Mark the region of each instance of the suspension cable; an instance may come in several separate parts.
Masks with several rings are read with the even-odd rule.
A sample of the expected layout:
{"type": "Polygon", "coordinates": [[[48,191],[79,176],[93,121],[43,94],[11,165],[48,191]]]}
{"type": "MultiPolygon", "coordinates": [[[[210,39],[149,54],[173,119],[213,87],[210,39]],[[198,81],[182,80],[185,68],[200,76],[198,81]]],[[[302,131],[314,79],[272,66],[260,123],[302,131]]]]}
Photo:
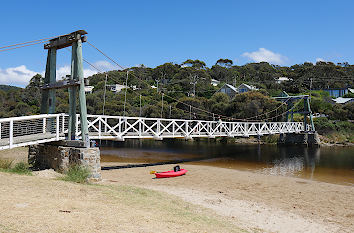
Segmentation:
{"type": "MultiPolygon", "coordinates": [[[[190,114],[191,112],[191,108],[201,111],[213,116],[213,118],[215,118],[215,114],[220,119],[228,119],[235,120],[246,121],[244,120],[255,121],[250,119],[258,118],[260,116],[265,115],[272,112],[276,111],[280,108],[281,108],[284,103],[283,103],[275,109],[272,110],[265,113],[259,114],[259,115],[248,118],[238,119],[233,118],[235,117],[230,117],[220,114],[215,113],[199,108],[183,102],[170,96],[163,93],[160,94],[163,94],[167,97],[175,101],[184,105],[189,106],[190,110],[190,114]]],[[[124,69],[124,67],[120,65],[116,62],[110,57],[104,53],[96,47],[90,43],[88,41],[88,44],[94,48],[111,61],[115,64],[122,69],[124,69]]],[[[126,90],[125,92],[124,112],[125,115],[126,94],[126,90]]],[[[149,85],[149,83],[144,80],[141,80],[144,82],[149,85]]],[[[134,73],[131,74],[136,77],[134,73]]],[[[191,114],[190,117],[191,119],[191,114]]],[[[270,118],[265,118],[268,119],[270,118]]]]}
{"type": "Polygon", "coordinates": [[[87,42],[88,44],[94,48],[104,56],[107,58],[119,67],[124,70],[125,69],[124,67],[120,65],[111,58],[96,47],[93,45],[88,41],[87,42]]]}
{"type": "MultiPolygon", "coordinates": [[[[58,37],[60,36],[54,36],[56,37],[52,37],[40,39],[26,42],[14,44],[12,45],[4,46],[0,47],[0,50],[6,48],[13,47],[21,45],[28,44],[40,41],[47,41],[54,38],[58,37]]],[[[43,42],[38,42],[41,43],[43,42]]]]}
{"type": "Polygon", "coordinates": [[[106,93],[107,79],[108,75],[106,73],[105,78],[105,84],[104,91],[103,106],[103,115],[105,115],[105,109],[106,97],[106,93]]]}
{"type": "Polygon", "coordinates": [[[21,46],[13,47],[5,49],[0,49],[0,52],[2,52],[16,49],[25,47],[34,45],[44,43],[48,41],[42,41],[38,42],[29,44],[26,44],[21,46]]]}

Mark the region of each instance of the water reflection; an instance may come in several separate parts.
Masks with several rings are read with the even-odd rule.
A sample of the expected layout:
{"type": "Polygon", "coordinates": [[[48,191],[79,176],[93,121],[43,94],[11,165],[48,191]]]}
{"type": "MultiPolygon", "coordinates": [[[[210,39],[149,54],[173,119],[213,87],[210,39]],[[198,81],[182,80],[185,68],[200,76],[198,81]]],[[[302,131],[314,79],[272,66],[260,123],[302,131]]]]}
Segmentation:
{"type": "MultiPolygon", "coordinates": [[[[316,166],[320,160],[320,148],[292,147],[279,147],[279,153],[281,158],[277,158],[271,161],[272,166],[260,169],[260,172],[264,174],[278,175],[289,176],[302,176],[306,174],[310,175],[309,179],[313,179],[314,174],[316,166]]],[[[258,154],[261,154],[260,150],[261,146],[258,146],[258,154]]]]}
{"type": "Polygon", "coordinates": [[[273,161],[274,166],[267,168],[262,168],[260,172],[264,174],[279,175],[287,176],[291,175],[295,175],[303,170],[305,166],[304,165],[304,158],[295,157],[293,158],[287,158],[273,161]]]}
{"type": "Polygon", "coordinates": [[[176,160],[196,161],[190,163],[222,167],[243,170],[249,170],[266,174],[289,176],[294,176],[302,178],[318,180],[329,182],[354,185],[354,148],[347,147],[319,148],[309,148],[298,146],[286,146],[279,147],[272,145],[262,145],[258,144],[252,145],[218,143],[214,141],[200,141],[166,140],[162,141],[144,140],[128,140],[125,142],[115,143],[109,146],[101,148],[102,162],[117,162],[125,164],[134,163],[158,163],[176,160]]]}

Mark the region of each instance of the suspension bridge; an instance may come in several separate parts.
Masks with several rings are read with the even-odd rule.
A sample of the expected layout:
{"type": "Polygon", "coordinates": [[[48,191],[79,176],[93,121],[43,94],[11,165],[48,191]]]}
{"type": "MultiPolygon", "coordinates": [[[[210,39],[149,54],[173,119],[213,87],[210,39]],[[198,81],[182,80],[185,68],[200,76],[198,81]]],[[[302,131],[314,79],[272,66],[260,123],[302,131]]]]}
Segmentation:
{"type": "MultiPolygon", "coordinates": [[[[258,136],[274,134],[293,133],[299,133],[305,131],[303,122],[238,122],[216,121],[173,119],[133,117],[111,116],[99,115],[87,115],[88,123],[89,139],[113,140],[122,141],[126,139],[150,139],[161,140],[165,138],[182,138],[189,139],[196,138],[235,137],[241,137],[258,136]]],[[[8,118],[0,119],[0,126],[1,130],[0,141],[0,150],[8,149],[18,147],[63,140],[67,139],[68,127],[68,120],[69,116],[66,114],[45,114],[38,115],[8,118]]],[[[79,114],[77,115],[75,137],[78,139],[82,139],[81,123],[79,114]]]]}
{"type": "MultiPolygon", "coordinates": [[[[84,30],[80,30],[70,34],[8,46],[0,47],[0,52],[31,45],[49,41],[44,47],[48,52],[47,63],[43,87],[42,88],[41,115],[26,116],[0,119],[0,150],[65,140],[82,140],[87,148],[90,145],[89,140],[96,139],[124,141],[126,139],[150,139],[161,140],[167,138],[181,138],[190,139],[194,138],[239,137],[260,136],[265,135],[295,133],[314,131],[313,124],[307,124],[306,117],[312,115],[308,102],[304,102],[308,109],[304,114],[304,122],[271,122],[267,119],[259,122],[253,120],[256,116],[240,121],[218,114],[211,113],[190,105],[190,110],[200,110],[220,119],[218,120],[172,119],[117,116],[97,115],[87,115],[86,100],[84,89],[83,60],[89,64],[82,56],[82,43],[87,41],[84,30]],[[58,49],[66,48],[72,46],[72,70],[68,80],[56,82],[56,53],[58,49]],[[55,91],[59,88],[69,88],[69,114],[55,114],[55,91]],[[76,114],[76,99],[79,99],[79,114],[76,114]]],[[[118,66],[122,67],[112,59],[92,45],[97,50],[112,61],[118,66]]],[[[293,107],[282,114],[288,114],[293,107]]],[[[286,101],[290,98],[283,97],[286,101]]],[[[162,92],[162,104],[164,94],[162,92]]]]}

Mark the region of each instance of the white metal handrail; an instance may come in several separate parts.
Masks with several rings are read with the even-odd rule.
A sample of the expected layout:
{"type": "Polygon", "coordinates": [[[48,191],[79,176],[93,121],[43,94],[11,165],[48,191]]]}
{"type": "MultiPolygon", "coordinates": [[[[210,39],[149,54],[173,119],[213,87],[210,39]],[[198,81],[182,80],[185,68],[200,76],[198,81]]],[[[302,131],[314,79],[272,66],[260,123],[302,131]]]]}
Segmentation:
{"type": "MultiPolygon", "coordinates": [[[[125,140],[129,138],[150,138],[160,140],[164,138],[187,138],[204,137],[208,138],[223,137],[246,137],[260,135],[287,133],[296,133],[304,131],[304,126],[303,122],[233,122],[217,121],[195,120],[154,118],[111,116],[103,115],[88,115],[88,123],[89,135],[91,139],[125,140]]],[[[68,114],[44,114],[42,115],[26,116],[0,119],[0,150],[5,149],[42,143],[53,141],[57,141],[65,139],[65,133],[67,133],[68,119],[68,114]]],[[[76,121],[76,137],[80,139],[81,135],[80,118],[77,114],[76,121]]],[[[308,125],[306,130],[309,130],[308,125]]]]}
{"type": "Polygon", "coordinates": [[[41,143],[53,141],[58,141],[64,139],[64,130],[65,114],[41,114],[43,115],[24,116],[20,117],[6,118],[0,119],[0,150],[13,148],[15,147],[31,145],[41,143]]]}

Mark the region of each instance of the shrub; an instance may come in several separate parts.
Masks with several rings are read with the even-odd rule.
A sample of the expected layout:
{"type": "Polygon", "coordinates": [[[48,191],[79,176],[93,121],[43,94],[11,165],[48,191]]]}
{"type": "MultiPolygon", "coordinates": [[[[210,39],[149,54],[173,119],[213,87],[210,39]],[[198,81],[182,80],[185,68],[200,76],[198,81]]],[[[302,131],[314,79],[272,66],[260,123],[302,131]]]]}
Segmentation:
{"type": "Polygon", "coordinates": [[[317,131],[321,134],[330,132],[335,130],[336,128],[334,124],[329,120],[326,118],[322,118],[322,117],[320,118],[315,118],[314,120],[314,124],[317,131]]]}
{"type": "Polygon", "coordinates": [[[338,121],[340,122],[336,122],[336,130],[339,131],[350,132],[354,132],[354,123],[347,121],[338,121]]]}
{"type": "Polygon", "coordinates": [[[14,167],[9,170],[10,172],[20,174],[31,174],[31,170],[29,169],[29,165],[27,163],[21,162],[19,163],[17,163],[14,167]]]}
{"type": "Polygon", "coordinates": [[[90,170],[86,167],[78,165],[72,165],[68,170],[62,180],[74,182],[79,183],[86,183],[88,178],[90,174],[90,170]]]}

